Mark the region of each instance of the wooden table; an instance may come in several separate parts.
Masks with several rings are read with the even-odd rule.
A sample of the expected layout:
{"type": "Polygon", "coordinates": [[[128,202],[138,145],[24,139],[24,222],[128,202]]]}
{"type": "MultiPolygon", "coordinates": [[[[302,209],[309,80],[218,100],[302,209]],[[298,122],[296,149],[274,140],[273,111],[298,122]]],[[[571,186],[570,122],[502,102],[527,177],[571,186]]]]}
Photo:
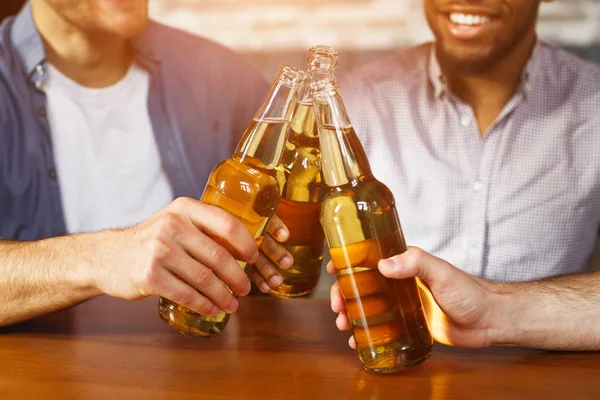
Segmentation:
{"type": "Polygon", "coordinates": [[[247,298],[242,300],[240,310],[231,320],[225,333],[214,339],[196,339],[184,337],[170,330],[156,315],[156,298],[134,303],[104,297],[90,301],[75,308],[0,330],[0,399],[106,399],[113,400],[146,399],[388,399],[600,399],[600,353],[550,353],[527,350],[501,348],[482,350],[466,350],[437,346],[431,359],[424,364],[398,374],[378,377],[363,370],[354,352],[347,347],[347,334],[336,331],[332,313],[326,300],[278,300],[270,298],[247,298]]]}

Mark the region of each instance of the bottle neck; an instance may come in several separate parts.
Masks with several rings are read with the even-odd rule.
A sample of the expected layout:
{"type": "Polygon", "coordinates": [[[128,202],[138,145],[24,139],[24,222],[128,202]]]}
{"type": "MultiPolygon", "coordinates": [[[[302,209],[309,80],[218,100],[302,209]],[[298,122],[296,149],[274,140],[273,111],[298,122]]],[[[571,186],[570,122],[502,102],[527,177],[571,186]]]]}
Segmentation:
{"type": "Polygon", "coordinates": [[[334,80],[334,73],[338,63],[339,54],[336,50],[330,47],[320,45],[312,47],[309,51],[309,56],[307,62],[307,79],[306,84],[301,92],[299,97],[300,103],[308,104],[312,104],[312,93],[311,84],[328,79],[334,80]]]}
{"type": "Polygon", "coordinates": [[[263,104],[246,130],[234,154],[234,158],[262,170],[273,170],[279,162],[283,151],[289,130],[289,126],[295,106],[299,87],[297,83],[291,84],[278,77],[271,88],[263,104]]]}
{"type": "Polygon", "coordinates": [[[318,93],[314,99],[315,112],[319,131],[319,138],[321,150],[322,171],[325,182],[328,187],[338,187],[354,183],[365,178],[372,177],[371,169],[365,152],[352,126],[337,87],[328,91],[318,93]]]}
{"type": "Polygon", "coordinates": [[[336,66],[330,65],[326,68],[322,68],[312,67],[308,69],[307,76],[306,84],[300,93],[299,102],[303,104],[312,104],[312,97],[311,85],[322,80],[335,79],[334,71],[336,66]]]}

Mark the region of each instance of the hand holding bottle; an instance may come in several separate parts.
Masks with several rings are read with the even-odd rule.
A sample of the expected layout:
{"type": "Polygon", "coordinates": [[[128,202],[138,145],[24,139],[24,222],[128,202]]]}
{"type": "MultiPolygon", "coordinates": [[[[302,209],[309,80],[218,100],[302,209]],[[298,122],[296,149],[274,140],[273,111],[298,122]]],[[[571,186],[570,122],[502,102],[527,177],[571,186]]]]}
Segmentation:
{"type": "MultiPolygon", "coordinates": [[[[427,289],[421,285],[421,295],[431,331],[436,341],[448,345],[476,348],[492,345],[492,337],[495,333],[494,322],[500,319],[501,307],[501,297],[495,288],[497,285],[467,274],[447,262],[420,249],[412,247],[402,254],[379,262],[379,271],[386,277],[392,279],[404,279],[417,277],[427,284],[427,289]]],[[[331,306],[333,311],[339,313],[336,324],[339,329],[345,331],[351,328],[339,287],[337,283],[331,288],[331,306]]],[[[352,336],[348,342],[353,349],[357,346],[352,336]]],[[[331,263],[327,267],[329,273],[336,273],[331,263]]]]}
{"type": "Polygon", "coordinates": [[[133,300],[152,295],[162,295],[196,312],[208,315],[215,315],[222,309],[232,312],[237,311],[238,303],[234,296],[223,283],[227,284],[236,295],[247,295],[250,289],[250,282],[236,260],[237,258],[251,263],[258,259],[258,249],[253,237],[239,220],[230,214],[216,207],[188,198],[179,198],[164,209],[147,220],[131,228],[103,232],[96,234],[82,235],[81,239],[93,249],[90,262],[97,266],[93,270],[93,281],[102,292],[112,296],[133,300]]]}

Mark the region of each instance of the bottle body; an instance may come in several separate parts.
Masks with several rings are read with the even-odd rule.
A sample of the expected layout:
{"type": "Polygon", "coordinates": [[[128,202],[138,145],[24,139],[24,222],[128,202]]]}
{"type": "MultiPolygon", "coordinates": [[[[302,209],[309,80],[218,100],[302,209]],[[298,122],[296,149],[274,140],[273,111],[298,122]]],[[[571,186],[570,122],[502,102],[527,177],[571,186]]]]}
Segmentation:
{"type": "MultiPolygon", "coordinates": [[[[279,200],[279,189],[274,169],[265,168],[264,164],[259,158],[246,156],[242,158],[235,155],[220,164],[213,170],[201,199],[202,202],[219,207],[237,217],[254,237],[259,245],[265,232],[267,223],[276,210],[279,200]]],[[[192,311],[167,299],[161,297],[159,304],[159,314],[168,325],[176,331],[183,334],[198,337],[215,337],[225,328],[230,316],[222,310],[215,316],[203,316],[192,311]]],[[[283,121],[253,121],[245,133],[244,137],[260,135],[264,137],[285,135],[289,122],[283,121]]],[[[238,261],[242,269],[246,270],[246,263],[238,261]]],[[[268,147],[263,151],[272,151],[268,147]]]]}
{"type": "Polygon", "coordinates": [[[384,185],[372,178],[361,181],[342,189],[332,190],[323,201],[321,220],[325,230],[332,260],[336,270],[338,284],[346,303],[346,309],[350,319],[359,357],[366,369],[378,373],[390,373],[415,365],[427,359],[431,354],[433,342],[428,327],[418,289],[416,279],[394,280],[386,278],[377,269],[378,261],[405,252],[406,246],[391,192],[384,185]]]}
{"type": "Polygon", "coordinates": [[[279,269],[284,281],[278,288],[270,290],[272,295],[284,298],[305,296],[311,293],[316,287],[320,278],[325,240],[319,220],[319,206],[322,190],[321,163],[318,136],[312,101],[298,103],[291,125],[289,138],[277,171],[281,189],[281,199],[276,213],[289,229],[290,235],[288,239],[283,245],[294,258],[294,264],[288,269],[279,269]]]}
{"type": "Polygon", "coordinates": [[[350,320],[359,358],[367,370],[377,373],[392,373],[425,361],[431,354],[433,344],[419,292],[416,279],[394,280],[385,278],[378,270],[378,261],[403,253],[406,247],[393,196],[389,189],[373,177],[365,152],[349,121],[335,83],[324,82],[315,100],[319,121],[319,135],[322,154],[323,175],[329,190],[322,201],[320,217],[336,272],[338,282],[350,320]]]}

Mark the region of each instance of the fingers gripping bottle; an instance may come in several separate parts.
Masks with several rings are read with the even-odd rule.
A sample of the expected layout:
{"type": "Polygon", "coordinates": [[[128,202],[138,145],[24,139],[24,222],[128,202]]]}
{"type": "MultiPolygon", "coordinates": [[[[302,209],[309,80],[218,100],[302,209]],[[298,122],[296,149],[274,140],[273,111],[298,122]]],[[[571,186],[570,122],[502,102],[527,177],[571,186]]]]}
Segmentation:
{"type": "MultiPolygon", "coordinates": [[[[276,209],[279,201],[279,187],[275,176],[289,131],[289,127],[298,96],[306,77],[305,73],[289,66],[281,65],[274,82],[264,103],[248,126],[233,156],[219,164],[212,172],[200,201],[219,207],[240,219],[259,244],[265,232],[266,226],[276,209]]],[[[168,325],[179,333],[199,337],[212,337],[217,335],[225,328],[230,315],[221,310],[216,316],[202,316],[161,296],[159,303],[159,315],[168,325]]],[[[239,262],[241,268],[246,269],[246,263],[239,262]]]]}

